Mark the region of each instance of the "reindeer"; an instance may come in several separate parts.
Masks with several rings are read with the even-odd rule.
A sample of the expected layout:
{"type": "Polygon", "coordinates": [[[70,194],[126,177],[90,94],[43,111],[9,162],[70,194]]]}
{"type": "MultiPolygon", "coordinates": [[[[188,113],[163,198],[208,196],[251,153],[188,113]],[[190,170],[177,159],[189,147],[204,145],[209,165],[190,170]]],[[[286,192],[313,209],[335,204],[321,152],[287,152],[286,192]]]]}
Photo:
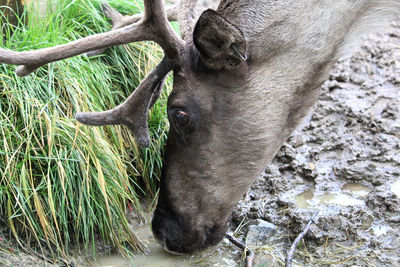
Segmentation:
{"type": "Polygon", "coordinates": [[[152,229],[155,236],[166,250],[175,253],[192,253],[218,243],[225,235],[227,221],[234,206],[267,164],[271,161],[283,143],[306,115],[317,99],[321,83],[325,80],[332,65],[338,58],[346,54],[360,39],[360,35],[384,24],[384,19],[392,19],[400,10],[400,0],[222,0],[216,10],[206,9],[196,21],[195,16],[196,0],[183,0],[178,4],[165,10],[161,0],[144,0],[144,14],[124,17],[107,4],[103,5],[104,12],[112,21],[114,27],[111,31],[86,37],[67,44],[26,52],[17,52],[0,49],[0,63],[20,65],[16,70],[18,75],[25,76],[45,64],[85,53],[96,54],[107,47],[145,40],[157,42],[165,52],[164,58],[123,103],[111,110],[103,112],[78,113],[75,118],[80,122],[89,125],[125,125],[130,128],[138,144],[145,147],[149,145],[147,114],[159,95],[167,74],[173,70],[173,90],[169,96],[167,109],[170,126],[166,148],[158,202],[152,221],[152,229]],[[178,19],[182,36],[177,35],[167,20],[178,19]]]}

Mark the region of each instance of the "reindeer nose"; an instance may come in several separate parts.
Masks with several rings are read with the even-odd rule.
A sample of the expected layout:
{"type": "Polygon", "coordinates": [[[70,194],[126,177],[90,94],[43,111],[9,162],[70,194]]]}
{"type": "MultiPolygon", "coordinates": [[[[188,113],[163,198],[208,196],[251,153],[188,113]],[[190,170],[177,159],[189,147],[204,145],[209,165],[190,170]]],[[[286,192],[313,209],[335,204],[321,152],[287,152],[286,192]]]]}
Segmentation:
{"type": "Polygon", "coordinates": [[[178,253],[181,254],[192,253],[196,251],[201,249],[203,243],[204,235],[202,232],[191,228],[191,226],[183,216],[171,211],[172,210],[164,209],[158,207],[154,213],[152,221],[152,230],[154,235],[157,240],[163,247],[166,251],[174,254],[178,253]]]}
{"type": "Polygon", "coordinates": [[[203,250],[210,246],[214,245],[221,241],[226,232],[226,225],[209,227],[200,225],[197,223],[189,223],[192,221],[196,222],[195,218],[187,218],[185,216],[164,208],[158,207],[156,208],[152,221],[152,230],[155,237],[167,252],[175,254],[188,254],[203,250]]]}

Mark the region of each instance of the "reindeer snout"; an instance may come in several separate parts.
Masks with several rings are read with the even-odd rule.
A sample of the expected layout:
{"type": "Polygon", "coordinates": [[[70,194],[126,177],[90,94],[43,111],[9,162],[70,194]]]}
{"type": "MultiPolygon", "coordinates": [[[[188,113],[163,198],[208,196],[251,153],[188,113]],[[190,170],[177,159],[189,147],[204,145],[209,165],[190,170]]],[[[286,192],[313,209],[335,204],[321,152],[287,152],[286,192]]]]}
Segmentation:
{"type": "Polygon", "coordinates": [[[225,228],[221,231],[215,231],[221,227],[207,227],[199,225],[196,223],[190,222],[190,219],[182,215],[167,209],[160,208],[158,207],[155,212],[152,221],[152,230],[155,237],[167,252],[175,254],[188,254],[200,251],[210,246],[217,244],[223,237],[225,233],[225,228]]]}
{"type": "Polygon", "coordinates": [[[199,250],[203,242],[202,233],[199,231],[191,228],[187,221],[183,216],[176,213],[170,210],[159,208],[157,208],[154,214],[152,221],[152,230],[155,237],[165,250],[171,253],[191,253],[199,250]]]}

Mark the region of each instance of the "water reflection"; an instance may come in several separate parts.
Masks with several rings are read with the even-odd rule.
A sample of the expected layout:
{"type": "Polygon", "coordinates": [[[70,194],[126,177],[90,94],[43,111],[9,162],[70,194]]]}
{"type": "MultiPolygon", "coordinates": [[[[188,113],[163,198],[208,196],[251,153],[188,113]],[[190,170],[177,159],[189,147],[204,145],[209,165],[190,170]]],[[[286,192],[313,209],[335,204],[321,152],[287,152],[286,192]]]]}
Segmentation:
{"type": "Polygon", "coordinates": [[[370,188],[361,184],[352,183],[348,183],[341,188],[342,189],[337,191],[331,192],[314,192],[314,189],[310,189],[303,192],[295,196],[295,201],[298,207],[305,209],[308,208],[315,208],[321,206],[334,205],[349,206],[358,205],[362,205],[365,203],[363,198],[365,198],[371,190],[370,188]]]}
{"type": "Polygon", "coordinates": [[[392,184],[391,189],[393,193],[397,195],[397,197],[399,197],[400,199],[400,178],[399,180],[392,184]]]}
{"type": "Polygon", "coordinates": [[[154,239],[149,226],[147,225],[136,229],[135,232],[138,236],[149,249],[150,253],[130,259],[123,258],[122,256],[113,255],[100,257],[97,261],[89,266],[92,267],[134,267],[138,266],[143,267],[164,267],[168,266],[175,267],[204,266],[237,266],[237,256],[240,251],[226,240],[222,242],[215,248],[210,249],[197,255],[187,256],[178,256],[167,253],[162,248],[154,239]]]}

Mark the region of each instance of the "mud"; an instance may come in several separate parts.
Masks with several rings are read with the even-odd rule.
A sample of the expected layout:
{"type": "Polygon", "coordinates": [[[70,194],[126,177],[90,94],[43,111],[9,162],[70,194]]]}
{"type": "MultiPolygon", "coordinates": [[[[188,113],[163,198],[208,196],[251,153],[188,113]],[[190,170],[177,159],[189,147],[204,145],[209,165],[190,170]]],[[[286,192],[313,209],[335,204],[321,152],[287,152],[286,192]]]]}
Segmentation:
{"type": "Polygon", "coordinates": [[[8,227],[2,224],[0,220],[0,266],[11,267],[24,267],[28,266],[43,267],[54,267],[59,266],[50,262],[53,261],[42,256],[42,252],[39,248],[35,249],[33,248],[24,250],[26,249],[21,248],[12,236],[10,235],[8,227]]]}
{"type": "Polygon", "coordinates": [[[138,266],[143,267],[168,266],[181,267],[200,266],[209,267],[213,266],[217,267],[222,266],[235,266],[240,261],[241,251],[226,239],[224,240],[215,247],[193,255],[173,255],[165,251],[154,238],[150,229],[150,225],[147,224],[139,227],[134,227],[135,232],[147,247],[148,249],[147,253],[130,258],[132,259],[125,258],[119,255],[107,255],[101,256],[96,259],[90,260],[88,264],[84,264],[84,266],[91,267],[102,267],[106,266],[119,267],[134,267],[138,266]]]}
{"type": "MultiPolygon", "coordinates": [[[[232,225],[236,226],[241,222],[259,218],[279,226],[286,231],[287,240],[278,247],[283,254],[290,243],[307,223],[314,212],[319,209],[319,217],[308,234],[304,244],[297,254],[295,261],[301,265],[316,265],[333,264],[340,266],[366,265],[387,266],[399,266],[400,262],[400,102],[400,23],[394,23],[386,30],[378,34],[369,36],[361,48],[350,57],[340,60],[335,66],[328,81],[323,84],[320,98],[313,111],[300,128],[292,135],[245,197],[234,210],[232,217],[232,225]]],[[[247,227],[243,227],[244,234],[247,227]]]]}

